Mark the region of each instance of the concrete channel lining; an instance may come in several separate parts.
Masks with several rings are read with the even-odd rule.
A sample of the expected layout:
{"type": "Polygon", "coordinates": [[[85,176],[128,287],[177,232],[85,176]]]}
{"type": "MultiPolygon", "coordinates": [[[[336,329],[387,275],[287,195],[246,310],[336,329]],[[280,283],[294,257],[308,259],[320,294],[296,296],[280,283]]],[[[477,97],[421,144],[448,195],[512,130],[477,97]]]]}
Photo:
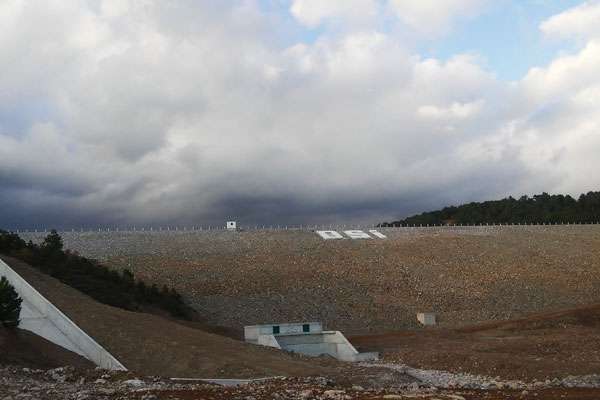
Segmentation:
{"type": "Polygon", "coordinates": [[[321,331],[323,332],[272,335],[260,335],[258,338],[258,344],[293,352],[304,355],[316,357],[323,354],[327,354],[341,361],[358,362],[378,359],[379,354],[377,352],[363,353],[359,353],[340,331],[321,331]]]}
{"type": "Polygon", "coordinates": [[[90,337],[10,267],[0,259],[0,275],[5,277],[23,300],[21,307],[20,321],[19,328],[28,330],[58,345],[76,353],[84,357],[105,369],[125,371],[127,370],[120,362],[90,337]]]}

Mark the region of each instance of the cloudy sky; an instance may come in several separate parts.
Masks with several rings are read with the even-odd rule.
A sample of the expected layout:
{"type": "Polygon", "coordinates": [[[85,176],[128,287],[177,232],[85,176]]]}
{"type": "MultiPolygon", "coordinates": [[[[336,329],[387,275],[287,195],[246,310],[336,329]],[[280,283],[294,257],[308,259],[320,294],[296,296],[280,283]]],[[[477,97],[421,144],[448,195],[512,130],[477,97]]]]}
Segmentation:
{"type": "Polygon", "coordinates": [[[547,192],[574,195],[600,188],[600,22],[600,1],[533,0],[0,0],[0,227],[19,229],[220,224],[236,218],[242,225],[363,222],[391,220],[451,204],[547,192]]]}

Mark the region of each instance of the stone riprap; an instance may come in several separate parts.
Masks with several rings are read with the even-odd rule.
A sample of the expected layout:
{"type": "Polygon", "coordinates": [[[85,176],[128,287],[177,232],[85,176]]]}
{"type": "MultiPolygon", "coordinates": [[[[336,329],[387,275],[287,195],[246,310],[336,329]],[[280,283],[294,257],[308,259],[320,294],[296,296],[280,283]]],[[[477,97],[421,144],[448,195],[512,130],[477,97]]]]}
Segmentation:
{"type": "Polygon", "coordinates": [[[494,389],[533,390],[543,388],[573,387],[590,388],[600,388],[600,375],[572,376],[568,376],[562,379],[556,378],[541,381],[535,380],[531,382],[526,382],[518,380],[504,380],[499,377],[489,377],[465,373],[455,374],[445,371],[417,369],[404,365],[385,363],[366,363],[360,365],[371,367],[377,366],[389,368],[417,379],[421,385],[439,388],[453,388],[487,390],[494,389]]]}
{"type": "MultiPolygon", "coordinates": [[[[600,225],[564,226],[510,226],[399,228],[377,228],[388,240],[325,240],[310,230],[189,231],[61,232],[66,247],[120,269],[128,268],[144,280],[173,286],[183,294],[186,301],[213,323],[240,329],[245,325],[304,320],[324,320],[325,329],[341,330],[347,334],[423,329],[414,316],[424,309],[436,312],[438,326],[460,326],[510,318],[593,303],[600,301],[600,225]]],[[[44,233],[20,233],[25,240],[42,241],[44,233]]]]}

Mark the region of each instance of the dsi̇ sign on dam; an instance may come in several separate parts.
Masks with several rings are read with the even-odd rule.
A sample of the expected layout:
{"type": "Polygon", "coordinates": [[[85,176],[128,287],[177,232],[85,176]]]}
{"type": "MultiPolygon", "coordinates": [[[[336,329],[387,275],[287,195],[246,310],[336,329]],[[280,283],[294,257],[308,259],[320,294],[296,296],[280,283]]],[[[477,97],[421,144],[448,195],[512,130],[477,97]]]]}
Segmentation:
{"type": "Polygon", "coordinates": [[[346,237],[336,231],[332,230],[324,230],[322,231],[315,231],[319,236],[325,240],[336,240],[349,238],[352,239],[371,239],[376,238],[383,239],[387,239],[387,236],[381,233],[376,230],[369,230],[369,234],[361,230],[347,230],[342,232],[348,237],[346,237]]]}

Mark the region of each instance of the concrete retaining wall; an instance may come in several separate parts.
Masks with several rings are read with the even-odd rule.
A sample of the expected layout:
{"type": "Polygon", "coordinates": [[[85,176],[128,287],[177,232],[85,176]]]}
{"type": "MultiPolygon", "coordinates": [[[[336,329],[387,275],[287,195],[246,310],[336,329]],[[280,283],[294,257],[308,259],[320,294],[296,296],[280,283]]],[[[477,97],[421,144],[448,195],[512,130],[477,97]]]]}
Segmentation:
{"type": "Polygon", "coordinates": [[[299,344],[283,346],[282,349],[288,351],[308,356],[317,357],[323,354],[327,354],[334,358],[346,361],[341,359],[338,354],[336,344],[332,343],[318,343],[316,344],[299,344]]]}
{"type": "Polygon", "coordinates": [[[273,347],[280,349],[282,349],[281,348],[276,338],[272,335],[261,335],[258,339],[257,343],[264,346],[273,347]]]}
{"type": "Polygon", "coordinates": [[[303,334],[278,336],[275,338],[280,346],[281,349],[305,355],[317,357],[323,354],[327,354],[337,359],[338,357],[338,353],[337,346],[334,339],[335,333],[333,332],[319,332],[321,333],[309,334],[303,334]]]}
{"type": "Polygon", "coordinates": [[[19,328],[28,330],[60,346],[77,353],[105,369],[126,371],[127,369],[115,358],[91,338],[82,330],[5,263],[0,259],[0,275],[5,277],[23,300],[19,328]]]}
{"type": "Polygon", "coordinates": [[[355,361],[358,352],[343,335],[339,331],[335,331],[335,333],[331,339],[335,343],[337,348],[338,358],[345,361],[355,361]]]}
{"type": "Polygon", "coordinates": [[[334,338],[337,348],[339,359],[344,360],[358,362],[370,360],[377,360],[379,357],[379,352],[373,352],[359,353],[354,347],[340,331],[335,331],[335,338],[334,338]]]}
{"type": "Polygon", "coordinates": [[[256,344],[259,343],[260,330],[260,326],[258,325],[255,325],[251,326],[244,326],[245,341],[248,342],[256,344]]]}
{"type": "Polygon", "coordinates": [[[359,353],[340,331],[327,331],[323,332],[280,335],[259,335],[258,343],[263,345],[280,348],[287,351],[292,351],[301,354],[311,356],[319,356],[322,354],[327,354],[339,360],[344,361],[356,362],[377,359],[379,353],[359,353]]]}

